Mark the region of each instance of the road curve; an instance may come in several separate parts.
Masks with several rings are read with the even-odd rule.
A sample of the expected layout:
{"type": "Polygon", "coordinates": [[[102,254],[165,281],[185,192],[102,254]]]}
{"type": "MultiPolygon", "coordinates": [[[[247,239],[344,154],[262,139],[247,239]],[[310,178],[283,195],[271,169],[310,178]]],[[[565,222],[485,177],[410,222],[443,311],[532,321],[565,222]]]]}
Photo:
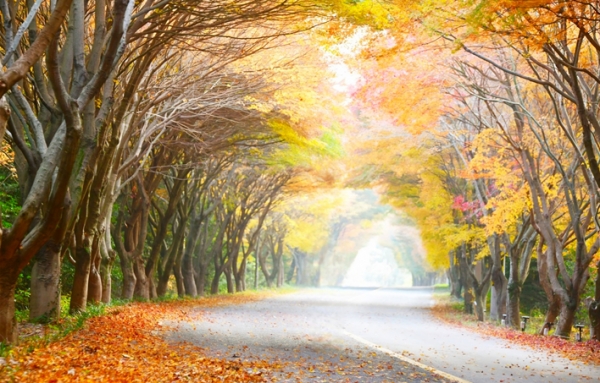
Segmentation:
{"type": "Polygon", "coordinates": [[[235,359],[268,359],[280,365],[282,369],[269,377],[270,381],[301,382],[509,382],[547,383],[560,382],[600,382],[600,368],[571,362],[557,355],[512,344],[507,341],[474,333],[437,321],[430,316],[429,309],[433,303],[431,289],[415,288],[411,289],[311,289],[241,305],[200,309],[200,320],[180,324],[170,336],[172,340],[185,340],[204,348],[209,355],[235,359]]]}

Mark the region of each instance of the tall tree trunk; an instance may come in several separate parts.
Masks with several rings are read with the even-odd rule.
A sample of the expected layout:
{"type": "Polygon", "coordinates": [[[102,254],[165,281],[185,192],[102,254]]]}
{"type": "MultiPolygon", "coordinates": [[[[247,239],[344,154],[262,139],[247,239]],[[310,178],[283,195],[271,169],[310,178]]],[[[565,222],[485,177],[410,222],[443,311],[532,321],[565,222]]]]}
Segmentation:
{"type": "Polygon", "coordinates": [[[116,252],[110,248],[106,253],[106,255],[102,257],[100,268],[101,282],[103,288],[101,301],[104,303],[110,303],[112,298],[112,269],[116,256],[116,252]]]}
{"type": "MultiPolygon", "coordinates": [[[[58,226],[52,237],[48,240],[36,254],[34,258],[35,263],[33,267],[31,281],[30,320],[44,316],[48,318],[58,318],[60,315],[60,297],[61,251],[64,238],[66,233],[69,215],[64,213],[58,226]]],[[[64,203],[65,208],[70,207],[70,198],[66,197],[64,203]]]]}
{"type": "Polygon", "coordinates": [[[484,320],[484,301],[482,295],[483,294],[476,294],[475,297],[475,313],[478,321],[483,322],[484,320]]]}
{"type": "Polygon", "coordinates": [[[259,268],[258,265],[258,261],[259,260],[255,259],[254,276],[254,290],[258,290],[259,268]]]}
{"type": "Polygon", "coordinates": [[[97,251],[91,264],[90,272],[88,282],[88,302],[96,304],[102,301],[103,289],[102,282],[102,278],[100,273],[101,263],[101,257],[99,252],[97,251]]]}
{"type": "Polygon", "coordinates": [[[590,321],[590,339],[600,340],[600,260],[596,264],[595,292],[593,299],[589,299],[586,303],[588,310],[588,314],[590,321]]]}
{"type": "Polygon", "coordinates": [[[474,307],[476,316],[478,321],[484,321],[484,316],[486,305],[486,298],[490,287],[491,273],[492,271],[490,267],[485,271],[486,265],[485,259],[481,259],[477,265],[480,272],[472,273],[473,289],[475,297],[475,303],[474,307]]]}
{"type": "Polygon", "coordinates": [[[133,268],[133,261],[129,255],[119,253],[119,259],[123,277],[123,281],[121,295],[121,299],[128,300],[133,299],[136,282],[136,277],[133,268]]]}
{"type": "Polygon", "coordinates": [[[507,281],[502,270],[498,275],[498,270],[494,270],[492,273],[492,291],[490,309],[490,319],[494,321],[501,321],[503,314],[507,314],[507,281]]]}
{"type": "Polygon", "coordinates": [[[211,291],[210,291],[212,295],[215,295],[219,293],[219,283],[222,272],[221,272],[218,270],[216,270],[213,276],[211,283],[211,291]]]}
{"type": "MultiPolygon", "coordinates": [[[[155,275],[159,257],[164,245],[164,240],[167,235],[169,224],[171,224],[172,231],[177,233],[181,231],[174,228],[173,218],[177,212],[177,206],[183,195],[182,189],[186,182],[186,175],[190,172],[190,168],[181,168],[177,174],[169,194],[169,200],[167,208],[164,213],[160,214],[160,218],[158,222],[158,228],[155,234],[145,268],[146,276],[148,280],[149,295],[152,299],[157,297],[157,291],[155,283],[155,275]]],[[[172,246],[177,246],[177,239],[173,238],[172,246]]],[[[169,267],[167,273],[170,273],[171,269],[169,267]]],[[[174,237],[178,235],[174,233],[174,237]]]]}
{"type": "Polygon", "coordinates": [[[239,291],[246,291],[246,277],[247,261],[247,257],[243,257],[242,264],[239,271],[240,275],[239,277],[240,283],[240,287],[241,289],[236,290],[239,291]]]}
{"type": "Polygon", "coordinates": [[[208,272],[206,265],[205,265],[201,263],[199,266],[197,278],[197,286],[198,294],[199,296],[203,296],[205,295],[207,275],[207,270],[208,272]]]}
{"type": "Polygon", "coordinates": [[[277,287],[281,287],[283,283],[283,240],[280,238],[278,247],[272,255],[273,265],[273,271],[270,278],[271,286],[274,281],[277,287]]]}
{"type": "Polygon", "coordinates": [[[209,232],[209,225],[204,225],[202,238],[199,242],[196,250],[195,269],[195,276],[197,292],[199,296],[204,296],[206,293],[206,286],[208,278],[208,265],[211,258],[209,253],[207,249],[210,241],[208,234],[209,232]]]}
{"type": "Polygon", "coordinates": [[[237,272],[233,272],[235,287],[235,292],[240,292],[245,291],[245,270],[246,258],[242,258],[241,264],[237,272]]]}
{"type": "Polygon", "coordinates": [[[15,314],[15,289],[19,274],[16,264],[2,264],[2,271],[0,274],[0,342],[7,343],[15,343],[17,339],[18,329],[15,314]]]}
{"type": "Polygon", "coordinates": [[[60,244],[59,244],[50,239],[38,252],[34,258],[35,262],[32,270],[31,279],[31,289],[30,310],[29,317],[31,320],[42,317],[47,319],[60,317],[60,277],[61,265],[60,244]]]}
{"type": "Polygon", "coordinates": [[[261,249],[263,245],[261,240],[260,237],[257,240],[257,244],[254,256],[255,257],[254,270],[254,290],[258,290],[259,269],[259,261],[261,249]]]}
{"type": "Polygon", "coordinates": [[[194,251],[201,233],[202,223],[202,214],[200,212],[192,218],[188,234],[185,243],[185,247],[182,258],[181,267],[181,271],[185,290],[185,294],[194,297],[198,296],[198,289],[195,282],[193,259],[194,251]]]}
{"type": "Polygon", "coordinates": [[[185,296],[185,290],[184,279],[182,273],[182,265],[183,249],[180,250],[174,264],[173,269],[173,273],[175,277],[176,283],[176,288],[178,296],[181,298],[185,296]]]}
{"type": "Polygon", "coordinates": [[[600,340],[600,302],[596,300],[590,300],[588,304],[586,305],[588,309],[588,314],[590,321],[591,326],[590,327],[590,339],[600,340]]]}
{"type": "Polygon", "coordinates": [[[550,299],[549,306],[545,316],[545,322],[544,326],[540,329],[539,334],[543,336],[544,327],[549,326],[551,324],[555,326],[558,317],[560,312],[561,304],[560,299],[558,295],[553,295],[550,299]]]}
{"type": "Polygon", "coordinates": [[[272,279],[270,275],[269,277],[265,277],[266,283],[268,288],[272,288],[273,281],[273,277],[272,279]]]}
{"type": "Polygon", "coordinates": [[[218,252],[213,249],[213,256],[214,274],[211,283],[211,294],[214,295],[219,293],[219,287],[220,279],[224,269],[221,263],[222,262],[219,253],[221,250],[218,252]]]}
{"type": "Polygon", "coordinates": [[[149,299],[149,282],[145,272],[144,262],[140,255],[133,261],[133,269],[136,279],[134,291],[134,298],[137,299],[144,300],[144,301],[149,299]]]}
{"type": "Polygon", "coordinates": [[[567,339],[569,338],[574,323],[576,311],[577,311],[578,302],[562,302],[559,319],[556,328],[554,335],[567,339]]]}
{"type": "MultiPolygon", "coordinates": [[[[259,265],[266,282],[268,288],[272,288],[273,277],[273,273],[269,272],[266,259],[268,255],[261,249],[263,247],[261,244],[261,248],[257,249],[258,250],[260,249],[261,251],[257,253],[257,265],[259,265]]],[[[271,255],[273,256],[274,249],[273,246],[270,246],[271,250],[271,255]]]]}
{"type": "Polygon", "coordinates": [[[466,246],[463,245],[460,250],[459,259],[460,272],[464,293],[464,312],[468,314],[473,314],[473,303],[474,295],[471,278],[469,271],[468,261],[466,257],[466,246]]]}
{"type": "Polygon", "coordinates": [[[235,286],[234,282],[233,273],[230,266],[229,266],[225,268],[224,273],[226,280],[227,287],[227,291],[230,295],[231,294],[235,293],[235,286]]]}
{"type": "Polygon", "coordinates": [[[284,265],[283,258],[284,257],[280,256],[278,261],[279,263],[278,273],[277,282],[277,287],[282,287],[284,283],[284,265]]]}
{"type": "Polygon", "coordinates": [[[179,274],[181,274],[181,268],[180,256],[181,250],[179,244],[177,244],[178,249],[172,249],[166,263],[163,271],[159,278],[157,287],[156,288],[156,293],[158,297],[162,297],[167,293],[169,280],[170,280],[171,273],[175,274],[175,269],[177,262],[179,266],[179,274]]]}
{"type": "Polygon", "coordinates": [[[520,325],[520,299],[522,291],[522,282],[519,277],[519,272],[520,264],[519,266],[520,255],[513,252],[510,256],[510,277],[508,283],[507,321],[507,325],[515,329],[518,329],[520,325]]]}
{"type": "MultiPolygon", "coordinates": [[[[180,220],[172,242],[171,248],[169,250],[166,262],[164,264],[164,268],[159,276],[158,284],[156,291],[157,296],[163,296],[166,294],[171,273],[174,269],[177,260],[181,260],[183,249],[183,242],[186,226],[185,224],[186,220],[183,216],[180,220]]],[[[181,272],[181,262],[179,262],[179,272],[181,272]]]]}
{"type": "Polygon", "coordinates": [[[305,253],[301,253],[299,257],[298,264],[298,281],[299,285],[304,286],[308,285],[309,283],[307,255],[305,253]]]}
{"type": "Polygon", "coordinates": [[[460,268],[456,261],[458,252],[458,250],[451,251],[449,256],[450,258],[450,267],[448,271],[448,277],[450,284],[450,290],[451,288],[450,294],[458,299],[462,298],[462,282],[460,276],[460,268]]]}
{"type": "Polygon", "coordinates": [[[10,117],[11,111],[10,107],[7,101],[7,97],[3,94],[8,90],[7,88],[0,98],[0,144],[4,140],[4,136],[7,129],[8,121],[10,117]]]}
{"type": "Polygon", "coordinates": [[[515,329],[518,329],[520,325],[520,301],[521,293],[522,289],[519,283],[513,283],[509,282],[508,289],[507,312],[507,325],[515,329]]]}
{"type": "Polygon", "coordinates": [[[239,272],[232,272],[234,288],[235,288],[235,292],[240,292],[244,291],[243,288],[242,280],[240,275],[239,272]]]}
{"type": "Polygon", "coordinates": [[[72,291],[69,311],[73,314],[78,312],[85,311],[87,302],[89,278],[92,258],[92,246],[90,238],[86,237],[82,243],[76,247],[75,254],[76,263],[75,266],[75,273],[72,291]]]}
{"type": "Polygon", "coordinates": [[[500,250],[500,239],[498,235],[494,235],[493,238],[494,242],[493,247],[494,250],[492,254],[492,272],[491,276],[492,286],[492,299],[490,307],[490,319],[498,322],[506,311],[507,289],[507,280],[504,274],[503,267],[503,261],[500,250]]]}
{"type": "Polygon", "coordinates": [[[287,283],[291,283],[292,280],[295,272],[296,270],[296,260],[294,256],[286,277],[286,281],[287,283]]]}
{"type": "Polygon", "coordinates": [[[155,281],[155,279],[153,275],[147,275],[148,285],[148,290],[149,297],[150,299],[154,299],[158,297],[157,291],[157,287],[155,281]]]}
{"type": "Polygon", "coordinates": [[[206,286],[208,278],[208,265],[210,261],[209,252],[208,254],[207,248],[209,240],[208,237],[208,225],[205,225],[203,238],[198,245],[196,263],[197,261],[196,270],[196,276],[195,274],[197,292],[199,296],[204,296],[206,293],[206,286]]]}
{"type": "Polygon", "coordinates": [[[185,290],[186,295],[193,297],[196,297],[198,293],[197,291],[197,287],[195,283],[193,264],[192,248],[188,252],[187,247],[184,253],[182,261],[182,273],[185,290]]]}
{"type": "MultiPolygon", "coordinates": [[[[299,250],[295,248],[291,250],[294,258],[293,266],[297,269],[296,280],[296,284],[301,286],[307,284],[308,280],[306,260],[306,254],[299,250]]],[[[292,272],[293,274],[293,269],[292,272]]]]}
{"type": "Polygon", "coordinates": [[[225,269],[225,280],[227,283],[227,292],[228,294],[232,294],[235,293],[235,284],[233,280],[233,274],[230,269],[225,269]]]}
{"type": "Polygon", "coordinates": [[[561,301],[559,296],[555,294],[551,287],[548,275],[549,272],[546,252],[541,251],[544,243],[543,239],[541,239],[538,244],[537,248],[539,281],[545,293],[548,304],[548,309],[546,313],[545,323],[539,331],[542,335],[545,327],[546,327],[551,323],[556,326],[556,320],[560,311],[561,301]]]}
{"type": "Polygon", "coordinates": [[[171,272],[172,271],[174,266],[174,261],[173,264],[167,264],[167,266],[160,277],[158,281],[158,284],[156,288],[156,293],[158,297],[162,297],[165,296],[168,288],[168,283],[170,278],[171,272]]]}

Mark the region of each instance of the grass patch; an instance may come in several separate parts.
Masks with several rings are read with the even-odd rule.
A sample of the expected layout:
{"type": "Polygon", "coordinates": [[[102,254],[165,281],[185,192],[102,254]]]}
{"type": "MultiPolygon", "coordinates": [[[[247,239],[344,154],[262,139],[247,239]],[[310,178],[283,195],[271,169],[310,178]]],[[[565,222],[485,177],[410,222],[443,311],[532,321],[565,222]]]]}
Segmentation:
{"type": "Polygon", "coordinates": [[[437,284],[433,286],[434,290],[434,293],[448,293],[449,295],[450,289],[449,284],[437,284]]]}

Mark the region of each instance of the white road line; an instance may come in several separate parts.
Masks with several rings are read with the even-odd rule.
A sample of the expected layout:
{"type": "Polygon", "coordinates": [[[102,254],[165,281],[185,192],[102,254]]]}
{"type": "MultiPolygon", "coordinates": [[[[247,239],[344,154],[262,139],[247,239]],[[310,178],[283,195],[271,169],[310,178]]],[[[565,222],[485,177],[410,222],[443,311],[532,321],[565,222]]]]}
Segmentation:
{"type": "Polygon", "coordinates": [[[353,339],[369,347],[385,353],[393,357],[428,371],[436,374],[442,377],[450,380],[457,383],[472,383],[468,381],[457,377],[447,373],[421,363],[388,349],[378,345],[356,335],[351,333],[344,329],[341,331],[353,339]]]}

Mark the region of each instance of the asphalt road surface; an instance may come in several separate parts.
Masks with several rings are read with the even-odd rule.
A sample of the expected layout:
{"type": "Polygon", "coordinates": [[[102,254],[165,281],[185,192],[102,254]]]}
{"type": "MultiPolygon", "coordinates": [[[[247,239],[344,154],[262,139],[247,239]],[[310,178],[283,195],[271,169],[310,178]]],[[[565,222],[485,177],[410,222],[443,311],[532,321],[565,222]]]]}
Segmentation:
{"type": "Polygon", "coordinates": [[[203,348],[209,355],[241,360],[266,359],[281,367],[267,377],[269,381],[286,382],[520,382],[537,383],[566,382],[600,382],[600,367],[588,366],[572,362],[557,355],[512,344],[505,340],[484,336],[440,322],[430,316],[429,309],[433,303],[431,289],[415,288],[408,289],[317,289],[279,296],[247,304],[201,309],[200,319],[178,325],[177,330],[171,334],[171,339],[189,341],[203,348]]]}

